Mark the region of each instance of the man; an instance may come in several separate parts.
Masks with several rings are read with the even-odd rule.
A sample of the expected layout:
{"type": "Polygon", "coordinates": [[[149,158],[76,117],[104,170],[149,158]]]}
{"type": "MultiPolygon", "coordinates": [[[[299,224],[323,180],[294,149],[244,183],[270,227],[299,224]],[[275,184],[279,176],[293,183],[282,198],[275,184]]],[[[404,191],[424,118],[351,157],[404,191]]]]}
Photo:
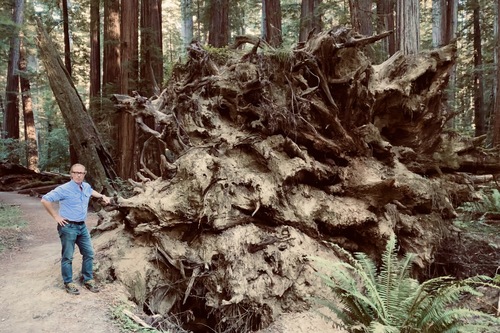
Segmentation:
{"type": "Polygon", "coordinates": [[[72,261],[76,243],[83,258],[82,266],[83,286],[93,292],[98,292],[99,290],[93,278],[93,261],[94,253],[89,232],[85,224],[90,197],[94,197],[104,201],[106,204],[110,204],[110,198],[93,190],[89,184],[83,181],[87,170],[82,164],[74,164],[70,170],[71,181],[59,186],[42,197],[41,202],[47,211],[54,219],[58,223],[57,227],[62,246],[61,257],[61,271],[65,289],[68,293],[76,295],[80,293],[78,287],[73,281],[72,261]],[[59,202],[59,209],[57,212],[53,205],[54,202],[59,202]]]}

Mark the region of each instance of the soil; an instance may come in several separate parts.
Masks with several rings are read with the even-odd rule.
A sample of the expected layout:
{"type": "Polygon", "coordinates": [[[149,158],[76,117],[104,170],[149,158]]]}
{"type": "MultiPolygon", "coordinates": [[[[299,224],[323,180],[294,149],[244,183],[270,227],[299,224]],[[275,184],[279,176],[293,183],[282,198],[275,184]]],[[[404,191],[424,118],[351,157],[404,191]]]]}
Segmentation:
{"type": "MultiPolygon", "coordinates": [[[[65,292],[60,274],[60,244],[56,228],[56,223],[44,210],[40,203],[41,199],[9,192],[0,192],[0,202],[11,205],[19,205],[22,212],[22,218],[27,222],[27,226],[17,231],[17,245],[0,253],[0,333],[31,332],[39,333],[43,332],[108,333],[120,332],[119,328],[109,315],[112,305],[118,302],[119,294],[114,284],[103,284],[100,293],[95,294],[81,287],[79,296],[71,295],[65,292]]],[[[77,279],[81,265],[81,257],[77,251],[74,258],[74,275],[77,279]]],[[[96,213],[89,213],[88,226],[93,227],[97,221],[96,213]]]]}

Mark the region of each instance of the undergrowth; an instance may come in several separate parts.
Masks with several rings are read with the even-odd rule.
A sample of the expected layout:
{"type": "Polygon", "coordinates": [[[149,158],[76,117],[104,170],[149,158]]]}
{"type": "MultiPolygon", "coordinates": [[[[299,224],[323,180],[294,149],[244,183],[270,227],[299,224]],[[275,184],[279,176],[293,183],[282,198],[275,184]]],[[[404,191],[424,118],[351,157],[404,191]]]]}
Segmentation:
{"type": "Polygon", "coordinates": [[[0,203],[0,253],[4,251],[7,248],[15,247],[20,241],[20,232],[19,230],[27,225],[27,222],[21,218],[21,212],[19,207],[0,203]]]}
{"type": "Polygon", "coordinates": [[[126,333],[170,333],[165,331],[159,331],[155,329],[145,327],[137,323],[124,313],[127,308],[124,304],[113,307],[111,310],[111,315],[112,319],[116,321],[119,324],[121,332],[126,333]]]}

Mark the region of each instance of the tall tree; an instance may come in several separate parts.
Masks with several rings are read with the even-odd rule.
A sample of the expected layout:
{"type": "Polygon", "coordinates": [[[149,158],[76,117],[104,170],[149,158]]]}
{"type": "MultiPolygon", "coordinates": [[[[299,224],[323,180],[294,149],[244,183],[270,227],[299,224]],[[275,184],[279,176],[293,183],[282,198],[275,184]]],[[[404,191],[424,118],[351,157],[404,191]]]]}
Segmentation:
{"type": "Polygon", "coordinates": [[[209,44],[214,47],[222,47],[226,46],[229,42],[229,0],[210,0],[210,17],[208,45],[209,44]]]}
{"type": "Polygon", "coordinates": [[[107,180],[116,178],[112,159],[104,146],[91,118],[86,109],[71,79],[62,64],[62,60],[57,52],[57,49],[44,29],[40,20],[36,18],[38,33],[37,44],[40,51],[40,55],[46,70],[46,74],[55,98],[58,104],[71,140],[75,142],[75,146],[80,162],[86,166],[89,173],[88,180],[98,192],[105,188],[110,192],[113,189],[107,180]]]}
{"type": "Polygon", "coordinates": [[[271,46],[276,47],[281,46],[282,42],[282,20],[281,5],[280,0],[262,0],[263,32],[262,30],[263,39],[268,42],[271,46]]]}
{"type": "Polygon", "coordinates": [[[108,96],[110,94],[118,92],[118,83],[120,76],[120,21],[119,0],[107,0],[103,2],[104,4],[104,27],[103,66],[103,76],[102,83],[104,96],[108,96]]]}
{"type": "MultiPolygon", "coordinates": [[[[139,25],[138,20],[139,4],[139,0],[122,1],[121,8],[121,65],[120,88],[120,93],[131,95],[133,90],[137,90],[138,74],[138,33],[139,25]]],[[[120,116],[118,130],[118,164],[117,171],[119,176],[124,179],[133,178],[137,170],[137,162],[135,156],[136,145],[136,131],[135,120],[127,113],[121,113],[120,116]]]]}
{"type": "Polygon", "coordinates": [[[497,1],[496,6],[496,15],[495,26],[496,40],[494,56],[494,62],[496,70],[496,74],[495,87],[496,85],[495,94],[494,110],[493,135],[493,146],[498,147],[500,146],[500,29],[499,25],[500,19],[500,2],[497,1]]]}
{"type": "Polygon", "coordinates": [[[477,137],[486,133],[486,118],[484,104],[484,98],[483,73],[482,45],[481,40],[482,36],[481,29],[480,15],[481,7],[478,0],[474,0],[473,5],[473,22],[474,32],[473,36],[474,52],[474,112],[475,134],[477,137]]]}
{"type": "Polygon", "coordinates": [[[95,99],[99,98],[100,94],[101,86],[101,72],[100,49],[100,0],[91,0],[90,3],[90,92],[89,92],[91,103],[91,108],[95,103],[95,99]]]}
{"type": "MultiPolygon", "coordinates": [[[[71,77],[72,75],[71,51],[70,36],[69,23],[68,4],[68,0],[62,0],[63,24],[64,48],[64,59],[65,67],[71,77]]],[[[74,147],[73,143],[70,141],[69,149],[71,165],[78,162],[76,153],[74,147]]]]}
{"type": "Polygon", "coordinates": [[[394,16],[395,6],[395,0],[377,0],[377,29],[379,34],[386,31],[394,31],[394,33],[383,39],[381,45],[382,43],[383,54],[381,58],[382,61],[386,59],[388,55],[389,56],[393,55],[396,51],[395,22],[394,16]]]}
{"type": "Polygon", "coordinates": [[[20,45],[20,39],[19,34],[20,28],[23,22],[24,0],[15,0],[14,5],[12,8],[12,19],[15,25],[15,29],[10,39],[10,44],[8,64],[7,74],[6,95],[6,101],[3,126],[4,131],[3,135],[7,138],[19,139],[19,102],[18,98],[19,92],[19,80],[18,69],[20,45]]]}
{"type": "Polygon", "coordinates": [[[72,75],[71,56],[70,36],[69,25],[68,2],[68,0],[62,0],[63,23],[64,45],[64,52],[65,66],[70,76],[72,75]]]}
{"type": "Polygon", "coordinates": [[[142,95],[149,96],[155,94],[159,94],[161,85],[163,80],[162,35],[161,4],[161,0],[141,0],[141,17],[140,27],[141,31],[140,48],[141,55],[140,58],[140,89],[142,95]]]}
{"type": "Polygon", "coordinates": [[[299,41],[306,41],[308,36],[312,32],[319,33],[322,29],[322,17],[320,8],[321,6],[322,0],[302,0],[301,4],[300,27],[299,37],[299,41]]]}
{"type": "Polygon", "coordinates": [[[361,34],[366,36],[370,36],[373,34],[372,15],[372,0],[350,0],[349,3],[350,6],[351,22],[352,27],[361,34]]]}
{"type": "Polygon", "coordinates": [[[20,83],[22,98],[25,140],[27,148],[26,154],[27,166],[28,169],[38,171],[38,151],[37,144],[35,123],[33,111],[33,105],[31,95],[30,82],[27,67],[26,48],[23,41],[24,41],[23,35],[21,33],[20,40],[20,58],[19,63],[20,83]]]}
{"type": "Polygon", "coordinates": [[[420,13],[419,0],[400,0],[396,2],[397,22],[397,32],[396,37],[399,50],[403,52],[403,54],[414,54],[419,51],[420,37],[420,13]]]}
{"type": "Polygon", "coordinates": [[[193,5],[192,0],[181,0],[180,4],[181,6],[181,16],[182,18],[181,35],[183,43],[183,52],[184,54],[186,49],[193,39],[193,5]]]}

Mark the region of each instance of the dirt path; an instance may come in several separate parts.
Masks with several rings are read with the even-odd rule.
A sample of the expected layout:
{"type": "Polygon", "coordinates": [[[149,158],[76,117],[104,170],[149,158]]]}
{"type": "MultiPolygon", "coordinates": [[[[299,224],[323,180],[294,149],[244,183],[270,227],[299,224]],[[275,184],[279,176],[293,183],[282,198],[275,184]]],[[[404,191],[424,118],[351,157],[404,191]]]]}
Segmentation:
{"type": "MultiPolygon", "coordinates": [[[[7,333],[36,333],[47,332],[56,333],[61,332],[84,333],[117,333],[121,331],[109,318],[110,304],[114,298],[112,286],[104,285],[100,293],[94,294],[82,288],[80,295],[75,296],[68,294],[64,291],[60,274],[60,244],[56,228],[56,224],[44,210],[38,198],[31,197],[10,192],[0,192],[0,202],[19,205],[24,218],[29,224],[23,231],[23,239],[21,248],[9,250],[0,254],[0,333],[7,333]]],[[[81,256],[76,250],[73,268],[75,273],[75,277],[79,276],[81,264],[81,256]]],[[[97,220],[95,214],[90,213],[88,223],[89,227],[94,226],[97,220]]]]}

